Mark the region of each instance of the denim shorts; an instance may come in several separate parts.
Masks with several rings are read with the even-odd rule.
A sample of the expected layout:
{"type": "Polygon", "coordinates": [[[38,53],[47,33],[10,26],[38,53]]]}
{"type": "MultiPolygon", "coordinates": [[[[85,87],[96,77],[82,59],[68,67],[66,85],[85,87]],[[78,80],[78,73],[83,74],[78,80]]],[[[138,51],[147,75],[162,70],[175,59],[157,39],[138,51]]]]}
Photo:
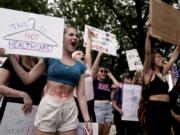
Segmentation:
{"type": "Polygon", "coordinates": [[[107,122],[110,123],[108,122],[113,122],[113,120],[112,107],[111,103],[106,102],[108,103],[100,102],[95,102],[94,105],[94,109],[96,117],[96,121],[99,123],[103,123],[107,122]]]}
{"type": "Polygon", "coordinates": [[[77,116],[78,116],[78,112],[76,104],[73,98],[67,101],[63,102],[58,101],[52,97],[50,95],[46,94],[41,101],[39,107],[38,106],[38,111],[36,115],[34,124],[37,129],[44,132],[54,132],[58,131],[60,132],[69,131],[77,128],[78,121],[77,116]]]}

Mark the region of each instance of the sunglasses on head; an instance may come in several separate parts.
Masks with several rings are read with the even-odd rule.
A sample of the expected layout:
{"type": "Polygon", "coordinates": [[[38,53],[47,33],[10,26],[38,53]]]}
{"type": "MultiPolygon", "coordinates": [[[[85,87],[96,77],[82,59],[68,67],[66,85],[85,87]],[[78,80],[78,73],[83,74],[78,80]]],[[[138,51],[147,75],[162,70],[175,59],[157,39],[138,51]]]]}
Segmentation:
{"type": "Polygon", "coordinates": [[[101,69],[100,72],[102,73],[104,73],[102,72],[107,73],[107,70],[105,70],[101,69]]]}

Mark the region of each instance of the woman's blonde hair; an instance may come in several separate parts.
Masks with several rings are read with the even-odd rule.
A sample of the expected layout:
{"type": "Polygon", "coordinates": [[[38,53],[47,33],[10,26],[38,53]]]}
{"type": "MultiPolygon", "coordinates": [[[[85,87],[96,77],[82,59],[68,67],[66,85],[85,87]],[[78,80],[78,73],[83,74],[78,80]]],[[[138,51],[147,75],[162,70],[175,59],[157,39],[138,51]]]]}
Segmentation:
{"type": "Polygon", "coordinates": [[[140,77],[142,77],[143,79],[142,71],[138,71],[134,77],[134,83],[137,84],[140,77]]]}
{"type": "Polygon", "coordinates": [[[69,29],[73,29],[76,30],[77,34],[78,33],[77,29],[71,26],[68,26],[64,28],[64,36],[66,34],[69,29]]]}

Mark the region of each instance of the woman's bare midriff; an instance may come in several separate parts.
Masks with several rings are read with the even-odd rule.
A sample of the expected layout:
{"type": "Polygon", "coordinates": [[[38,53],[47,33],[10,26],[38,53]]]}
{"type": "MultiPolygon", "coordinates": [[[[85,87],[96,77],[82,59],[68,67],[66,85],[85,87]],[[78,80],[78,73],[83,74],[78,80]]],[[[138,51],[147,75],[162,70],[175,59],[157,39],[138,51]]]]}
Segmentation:
{"type": "Polygon", "coordinates": [[[48,94],[54,98],[55,99],[61,102],[64,102],[69,100],[73,98],[74,98],[73,95],[74,86],[73,88],[72,86],[57,82],[49,81],[48,79],[47,84],[47,94],[48,94]]]}
{"type": "Polygon", "coordinates": [[[93,102],[102,103],[110,103],[110,101],[108,100],[96,100],[93,102]]]}
{"type": "Polygon", "coordinates": [[[160,94],[156,95],[151,95],[149,98],[150,101],[156,101],[169,102],[169,95],[165,94],[160,94]]]}

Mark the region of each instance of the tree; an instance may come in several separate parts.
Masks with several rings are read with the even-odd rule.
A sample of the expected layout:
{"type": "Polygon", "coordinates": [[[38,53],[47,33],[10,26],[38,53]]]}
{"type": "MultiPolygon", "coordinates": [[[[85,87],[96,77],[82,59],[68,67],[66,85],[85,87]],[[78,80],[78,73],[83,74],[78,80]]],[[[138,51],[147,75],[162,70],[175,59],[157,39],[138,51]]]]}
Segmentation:
{"type": "MultiPolygon", "coordinates": [[[[76,1],[69,0],[63,1],[55,0],[54,4],[52,4],[54,11],[54,15],[65,18],[66,23],[69,25],[75,26],[80,32],[82,36],[85,24],[116,34],[119,45],[118,53],[118,57],[116,58],[112,56],[105,55],[102,64],[111,69],[117,78],[123,72],[128,71],[128,68],[126,60],[125,51],[134,48],[136,48],[138,51],[142,61],[144,60],[144,47],[146,32],[144,25],[148,18],[149,12],[149,0],[90,0],[92,1],[86,0],[74,0],[76,1]]],[[[173,47],[169,44],[163,42],[153,38],[153,45],[152,47],[154,51],[160,51],[164,55],[168,56],[173,47]]],[[[165,1],[172,5],[178,1],[174,0],[169,1],[165,0],[165,1]]],[[[81,45],[83,40],[81,35],[81,45]]]]}
{"type": "Polygon", "coordinates": [[[52,12],[48,7],[48,0],[26,0],[28,1],[22,0],[0,0],[0,7],[12,9],[16,10],[20,10],[22,11],[35,13],[40,14],[44,14],[46,15],[52,13],[52,12]]]}

